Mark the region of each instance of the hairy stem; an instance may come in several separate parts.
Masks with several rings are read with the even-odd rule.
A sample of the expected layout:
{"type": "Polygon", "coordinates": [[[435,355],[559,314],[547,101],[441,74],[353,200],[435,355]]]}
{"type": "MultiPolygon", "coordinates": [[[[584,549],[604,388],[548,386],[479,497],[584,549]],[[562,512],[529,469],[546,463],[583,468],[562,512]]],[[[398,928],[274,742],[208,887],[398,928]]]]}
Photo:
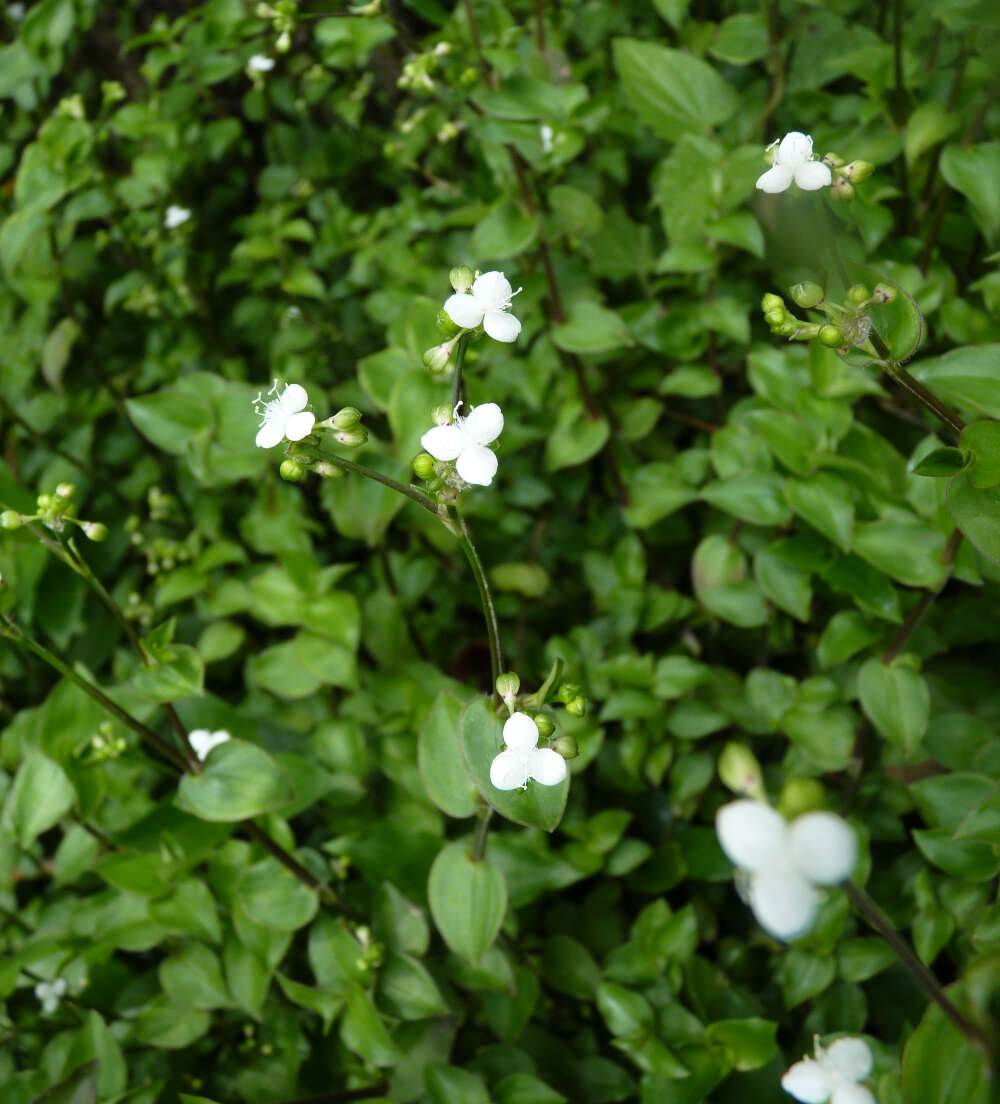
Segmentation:
{"type": "Polygon", "coordinates": [[[458,523],[456,535],[473,572],[479,592],[488,635],[492,677],[492,686],[495,692],[496,681],[503,669],[501,644],[498,620],[492,594],[484,568],[472,541],[463,517],[455,510],[458,523]]]}

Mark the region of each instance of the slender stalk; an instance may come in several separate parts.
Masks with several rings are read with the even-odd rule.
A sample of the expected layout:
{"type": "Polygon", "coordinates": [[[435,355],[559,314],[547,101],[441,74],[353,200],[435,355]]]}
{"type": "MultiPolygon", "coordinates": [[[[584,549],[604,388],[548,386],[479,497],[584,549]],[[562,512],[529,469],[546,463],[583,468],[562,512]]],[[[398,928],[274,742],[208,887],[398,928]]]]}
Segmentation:
{"type": "Polygon", "coordinates": [[[465,9],[470,32],[484,82],[492,90],[496,84],[493,72],[485,56],[478,24],[474,11],[471,0],[465,0],[465,9]]]}
{"type": "Polygon", "coordinates": [[[950,576],[954,559],[963,538],[961,531],[955,528],[940,558],[940,562],[948,568],[948,573],[936,589],[925,591],[918,602],[913,606],[899,630],[882,656],[882,663],[890,664],[902,650],[908,640],[937,596],[941,593],[950,576]]]}
{"type": "Polygon", "coordinates": [[[935,976],[919,958],[891,921],[864,889],[853,882],[847,881],[844,886],[851,902],[868,923],[889,945],[917,983],[969,1040],[975,1046],[988,1056],[995,1067],[998,1063],[998,1057],[993,1051],[990,1041],[983,1031],[964,1016],[950,999],[935,976]]]}
{"type": "Polygon", "coordinates": [[[924,406],[958,435],[966,427],[964,422],[958,415],[942,402],[927,388],[893,360],[891,350],[874,328],[867,339],[882,362],[882,366],[888,376],[905,389],[924,406]]]}
{"type": "Polygon", "coordinates": [[[247,820],[241,823],[241,827],[250,838],[258,843],[293,874],[299,880],[318,893],[327,904],[339,904],[338,898],[330,886],[317,878],[290,853],[283,848],[252,820],[247,820]]]}
{"type": "Polygon", "coordinates": [[[473,862],[479,862],[484,858],[485,848],[489,825],[494,813],[493,807],[487,804],[479,823],[470,856],[473,862]]]}
{"type": "Polygon", "coordinates": [[[478,587],[488,634],[492,677],[492,685],[495,689],[496,681],[503,669],[501,644],[498,620],[490,587],[485,571],[471,538],[463,517],[455,510],[458,523],[456,535],[470,565],[478,587]]]}
{"type": "MultiPolygon", "coordinates": [[[[326,461],[332,463],[346,471],[372,479],[394,490],[415,502],[436,517],[440,517],[439,510],[434,500],[414,487],[405,485],[375,470],[345,459],[335,454],[319,451],[319,455],[326,461]]],[[[289,449],[290,455],[295,455],[294,449],[289,449]]]]}
{"type": "Polygon", "coordinates": [[[537,49],[540,54],[544,54],[546,50],[546,32],[543,5],[543,0],[535,0],[536,34],[536,39],[537,49]]]}
{"type": "Polygon", "coordinates": [[[463,398],[462,387],[462,373],[465,355],[468,343],[468,335],[463,335],[457,344],[455,356],[455,365],[452,392],[452,404],[453,410],[463,398]]]}

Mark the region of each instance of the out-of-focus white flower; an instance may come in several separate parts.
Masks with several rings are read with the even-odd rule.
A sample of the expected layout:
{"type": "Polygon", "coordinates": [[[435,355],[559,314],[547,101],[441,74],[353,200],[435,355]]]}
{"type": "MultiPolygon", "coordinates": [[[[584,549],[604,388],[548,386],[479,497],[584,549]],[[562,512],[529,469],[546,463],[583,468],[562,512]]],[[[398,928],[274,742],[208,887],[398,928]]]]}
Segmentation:
{"type": "Polygon", "coordinates": [[[553,128],[547,124],[541,124],[540,129],[540,140],[543,153],[547,154],[551,152],[553,147],[553,128]]]}
{"type": "Polygon", "coordinates": [[[842,882],[852,873],[856,860],[856,838],[853,830],[840,816],[822,811],[805,814],[789,825],[779,813],[761,802],[745,799],[724,805],[716,815],[716,829],[721,847],[733,863],[747,872],[749,904],[762,927],[777,938],[788,941],[805,932],[812,924],[820,898],[815,886],[830,886],[842,882]]]}
{"type": "Polygon", "coordinates": [[[246,66],[247,70],[252,74],[263,74],[272,70],[275,65],[275,60],[267,56],[258,54],[253,56],[247,61],[246,66]]]}
{"type": "Polygon", "coordinates": [[[34,988],[35,995],[41,1004],[44,1013],[49,1014],[55,1011],[67,989],[67,981],[61,977],[56,977],[52,982],[41,981],[34,988]]]}
{"type": "Polygon", "coordinates": [[[215,747],[230,740],[230,734],[224,730],[218,730],[213,732],[203,729],[197,729],[190,732],[188,736],[188,741],[199,761],[204,762],[211,750],[215,747]]]}
{"type": "Polygon", "coordinates": [[[868,1045],[863,1039],[846,1037],[837,1040],[826,1048],[822,1047],[817,1036],[814,1041],[814,1059],[806,1058],[792,1065],[782,1078],[782,1089],[804,1104],[877,1104],[876,1099],[870,1091],[858,1083],[870,1075],[873,1065],[872,1055],[868,1045]]]}
{"type": "Polygon", "coordinates": [[[315,415],[304,409],[308,402],[308,394],[300,384],[290,384],[279,394],[279,385],[277,379],[266,395],[275,395],[273,399],[267,400],[259,393],[253,404],[256,413],[262,420],[256,439],[256,446],[269,449],[285,438],[291,441],[298,441],[309,435],[315,422],[315,415]]]}
{"type": "Polygon", "coordinates": [[[496,340],[507,343],[513,342],[521,332],[521,322],[510,313],[512,297],[521,291],[514,292],[511,285],[502,272],[490,271],[477,276],[468,293],[455,293],[444,303],[444,311],[459,327],[471,329],[482,324],[485,332],[496,340]]]}
{"type": "Polygon", "coordinates": [[[457,474],[468,484],[487,486],[491,484],[498,467],[497,455],[487,446],[498,438],[503,429],[504,421],[501,409],[496,403],[486,403],[472,408],[466,417],[457,417],[451,424],[439,425],[427,431],[421,438],[421,446],[436,459],[442,461],[455,461],[457,474]]]}
{"type": "Polygon", "coordinates": [[[164,218],[164,226],[168,229],[173,229],[179,227],[189,220],[191,214],[191,210],[177,205],[170,205],[167,209],[164,218]]]}
{"type": "Polygon", "coordinates": [[[495,788],[506,791],[525,787],[531,778],[544,785],[556,785],[563,781],[568,773],[565,759],[554,750],[548,748],[538,749],[539,730],[534,720],[525,713],[515,711],[506,722],[503,729],[504,749],[493,760],[490,770],[490,781],[495,788]]]}
{"type": "Polygon", "coordinates": [[[11,21],[16,23],[22,21],[25,15],[25,4],[16,2],[7,5],[7,14],[11,21]]]}
{"type": "Polygon", "coordinates": [[[831,184],[832,176],[830,167],[821,161],[813,160],[813,142],[812,137],[801,132],[794,131],[787,134],[778,142],[767,148],[774,151],[772,167],[760,176],[756,182],[756,188],[768,193],[781,193],[794,183],[803,190],[818,190],[831,184]]]}

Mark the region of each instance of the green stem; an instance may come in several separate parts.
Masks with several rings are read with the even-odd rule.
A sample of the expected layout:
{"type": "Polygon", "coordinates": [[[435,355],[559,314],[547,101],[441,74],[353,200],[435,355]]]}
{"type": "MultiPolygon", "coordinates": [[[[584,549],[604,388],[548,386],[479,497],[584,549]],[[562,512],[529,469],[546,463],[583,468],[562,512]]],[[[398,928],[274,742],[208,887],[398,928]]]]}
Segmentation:
{"type": "Polygon", "coordinates": [[[929,390],[893,360],[890,348],[874,329],[869,334],[868,340],[880,359],[886,374],[906,390],[927,409],[956,433],[960,435],[965,426],[964,421],[929,390]]]}
{"type": "Polygon", "coordinates": [[[458,523],[456,535],[473,572],[480,594],[489,642],[492,676],[492,684],[495,689],[497,679],[503,670],[499,625],[491,591],[485,571],[472,541],[463,517],[455,510],[458,523]]]}
{"type": "Polygon", "coordinates": [[[452,391],[452,404],[453,410],[462,398],[462,374],[464,359],[469,338],[467,334],[463,334],[460,338],[456,348],[454,377],[452,391]]]}
{"type": "MultiPolygon", "coordinates": [[[[319,456],[324,460],[334,464],[346,471],[372,479],[394,490],[415,502],[440,520],[440,514],[437,504],[428,496],[414,487],[405,485],[373,469],[360,465],[337,455],[321,450],[316,450],[319,456]]],[[[289,453],[294,457],[296,452],[290,449],[289,453]]]]}
{"type": "Polygon", "coordinates": [[[485,852],[485,848],[489,825],[494,813],[493,806],[487,805],[480,820],[470,855],[472,862],[478,862],[483,860],[485,852]]]}

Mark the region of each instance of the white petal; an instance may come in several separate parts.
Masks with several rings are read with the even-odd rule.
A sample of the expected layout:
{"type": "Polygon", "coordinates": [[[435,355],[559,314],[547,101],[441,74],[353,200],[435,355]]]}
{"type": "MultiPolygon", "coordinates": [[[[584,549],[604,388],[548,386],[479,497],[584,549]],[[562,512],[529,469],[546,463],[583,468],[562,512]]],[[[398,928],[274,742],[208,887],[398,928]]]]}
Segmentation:
{"type": "Polygon", "coordinates": [[[832,181],[832,175],[830,167],[820,161],[810,161],[794,169],[794,179],[797,186],[804,190],[817,190],[829,186],[832,181]]]}
{"type": "Polygon", "coordinates": [[[856,862],[857,846],[855,831],[841,817],[829,812],[813,812],[800,817],[794,821],[789,830],[789,852],[796,867],[813,882],[823,885],[833,885],[843,881],[852,873],[856,862]]]}
{"type": "Polygon", "coordinates": [[[495,403],[486,403],[472,408],[468,416],[462,420],[462,427],[469,441],[476,444],[483,445],[489,444],[498,438],[504,427],[504,418],[500,407],[495,403]]]}
{"type": "Polygon", "coordinates": [[[527,783],[529,775],[526,756],[522,753],[509,750],[504,750],[495,757],[490,768],[490,780],[492,785],[499,790],[512,790],[520,788],[527,783]]]}
{"type": "Polygon", "coordinates": [[[508,343],[515,341],[521,330],[521,322],[507,310],[486,310],[483,321],[484,330],[488,336],[498,341],[508,343]]]}
{"type": "Polygon", "coordinates": [[[866,1088],[856,1084],[841,1083],[835,1087],[830,1100],[830,1104],[877,1104],[876,1097],[866,1088]]]}
{"type": "Polygon", "coordinates": [[[443,309],[455,324],[463,328],[474,328],[482,322],[484,313],[484,305],[472,295],[464,293],[455,293],[445,303],[443,309]]]}
{"type": "Polygon", "coordinates": [[[515,712],[506,722],[503,728],[503,740],[507,748],[522,752],[530,751],[536,748],[539,736],[539,732],[535,721],[524,712],[515,712]]]}
{"type": "Polygon", "coordinates": [[[873,1067],[873,1058],[869,1046],[862,1038],[846,1037],[837,1040],[824,1050],[824,1059],[846,1078],[855,1082],[863,1080],[869,1076],[873,1067]]]}
{"type": "Polygon", "coordinates": [[[292,414],[286,421],[284,429],[285,436],[291,441],[298,441],[306,437],[311,431],[315,422],[315,415],[307,410],[292,414]]]}
{"type": "Polygon", "coordinates": [[[273,448],[285,435],[285,419],[272,417],[264,419],[264,423],[257,432],[257,448],[273,448]]]}
{"type": "Polygon", "coordinates": [[[483,486],[490,486],[498,468],[498,461],[495,453],[487,447],[480,445],[470,445],[463,449],[456,462],[456,469],[459,475],[466,483],[483,486]]]}
{"type": "Polygon", "coordinates": [[[201,729],[189,732],[188,741],[200,761],[204,761],[212,749],[216,746],[227,741],[231,738],[229,733],[224,730],[213,732],[201,729]]]}
{"type": "Polygon", "coordinates": [[[298,384],[294,383],[288,385],[279,398],[278,402],[281,410],[286,416],[304,409],[308,402],[308,395],[305,388],[298,384]]]}
{"type": "Polygon", "coordinates": [[[808,880],[793,870],[782,869],[753,875],[750,884],[750,903],[757,921],[764,929],[777,938],[786,941],[793,939],[807,931],[812,924],[819,901],[819,894],[808,880]]]}
{"type": "Polygon", "coordinates": [[[716,815],[716,830],[722,849],[733,863],[752,872],[764,870],[778,858],[786,846],[787,826],[783,817],[770,807],[760,802],[746,799],[732,802],[722,807],[716,815]]]}
{"type": "Polygon", "coordinates": [[[546,748],[536,749],[529,755],[529,768],[531,778],[544,785],[550,786],[559,784],[566,778],[567,772],[566,760],[554,750],[546,748]]]}
{"type": "Polygon", "coordinates": [[[801,132],[793,131],[785,135],[778,148],[775,158],[775,164],[793,167],[811,159],[813,150],[813,142],[811,137],[801,132]]]}
{"type": "Polygon", "coordinates": [[[495,270],[481,274],[474,282],[472,286],[472,295],[482,306],[486,310],[499,308],[508,303],[512,296],[513,288],[502,272],[495,270]]]}
{"type": "Polygon", "coordinates": [[[58,997],[64,995],[67,990],[67,983],[65,979],[61,977],[57,977],[52,983],[51,988],[52,992],[58,997]]]}
{"type": "Polygon", "coordinates": [[[421,442],[423,449],[440,461],[450,461],[456,459],[469,442],[463,429],[456,425],[438,425],[422,435],[421,442]]]}
{"type": "Polygon", "coordinates": [[[819,1062],[807,1058],[793,1064],[783,1076],[781,1082],[782,1089],[804,1104],[822,1104],[829,1099],[831,1090],[828,1075],[819,1062]]]}
{"type": "Polygon", "coordinates": [[[770,194],[775,194],[785,191],[793,181],[793,173],[791,169],[780,165],[775,165],[760,176],[756,182],[756,188],[770,194]]]}

